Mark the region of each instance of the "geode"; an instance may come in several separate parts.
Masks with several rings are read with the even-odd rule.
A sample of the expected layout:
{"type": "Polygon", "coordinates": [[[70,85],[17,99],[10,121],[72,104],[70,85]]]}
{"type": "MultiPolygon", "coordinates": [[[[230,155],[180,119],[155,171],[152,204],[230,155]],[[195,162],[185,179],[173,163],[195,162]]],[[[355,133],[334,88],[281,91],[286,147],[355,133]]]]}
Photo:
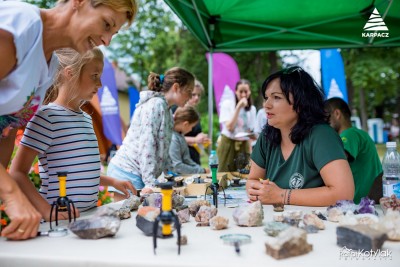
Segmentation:
{"type": "Polygon", "coordinates": [[[233,213],[233,218],[237,225],[242,226],[246,226],[250,227],[257,226],[261,226],[263,222],[264,217],[263,208],[260,201],[255,201],[257,202],[243,204],[235,209],[233,213]]]}
{"type": "Polygon", "coordinates": [[[294,227],[289,227],[289,228],[281,232],[274,241],[271,241],[265,244],[266,248],[266,253],[276,259],[282,259],[290,257],[302,255],[307,253],[311,251],[313,247],[312,245],[307,243],[307,234],[304,230],[294,227]]]}
{"type": "Polygon", "coordinates": [[[336,230],[337,238],[337,245],[341,247],[347,247],[348,249],[369,251],[371,250],[375,251],[381,248],[383,244],[387,239],[387,235],[382,231],[376,230],[366,225],[350,225],[346,226],[338,226],[336,230]]]}
{"type": "Polygon", "coordinates": [[[120,225],[121,221],[117,214],[117,210],[109,206],[101,206],[97,211],[91,218],[85,219],[79,219],[69,224],[69,228],[72,232],[78,236],[83,239],[97,239],[109,236],[114,236],[118,232],[120,225]]]}

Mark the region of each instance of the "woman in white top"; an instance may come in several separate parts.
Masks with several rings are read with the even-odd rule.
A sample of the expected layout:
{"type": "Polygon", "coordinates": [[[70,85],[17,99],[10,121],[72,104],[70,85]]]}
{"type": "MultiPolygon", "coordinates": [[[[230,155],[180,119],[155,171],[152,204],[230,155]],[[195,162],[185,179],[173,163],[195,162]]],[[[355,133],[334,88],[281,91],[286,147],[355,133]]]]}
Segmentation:
{"type": "Polygon", "coordinates": [[[248,80],[242,79],[237,82],[235,89],[235,99],[226,98],[220,105],[220,112],[219,121],[222,127],[221,136],[217,149],[219,164],[218,171],[223,172],[236,170],[234,160],[239,153],[250,153],[250,145],[249,140],[255,139],[254,130],[254,126],[256,119],[256,108],[252,105],[250,83],[248,80]]]}
{"type": "Polygon", "coordinates": [[[52,9],[40,9],[33,5],[16,1],[0,1],[0,90],[1,94],[0,103],[0,197],[4,202],[8,216],[11,218],[11,223],[3,230],[1,235],[10,239],[25,239],[36,236],[41,216],[33,207],[6,171],[13,149],[17,128],[25,125],[38,109],[57,69],[57,61],[54,51],[61,48],[70,47],[82,54],[99,45],[109,45],[112,37],[126,23],[131,24],[137,11],[136,0],[59,0],[58,4],[52,9]]]}

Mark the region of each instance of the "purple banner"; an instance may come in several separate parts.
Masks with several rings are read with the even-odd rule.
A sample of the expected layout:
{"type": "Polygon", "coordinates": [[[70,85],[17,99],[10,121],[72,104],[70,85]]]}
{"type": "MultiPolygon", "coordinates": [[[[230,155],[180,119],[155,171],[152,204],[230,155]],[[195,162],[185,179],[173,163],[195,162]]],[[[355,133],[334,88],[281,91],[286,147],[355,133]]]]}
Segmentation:
{"type": "Polygon", "coordinates": [[[119,109],[118,96],[115,77],[114,70],[112,66],[108,60],[104,57],[104,66],[103,73],[101,77],[103,87],[99,89],[98,94],[102,116],[103,126],[103,130],[105,135],[113,144],[120,145],[122,144],[121,127],[120,114],[119,109]]]}
{"type": "MultiPolygon", "coordinates": [[[[214,94],[217,111],[219,116],[219,104],[222,96],[224,92],[225,88],[230,89],[235,94],[235,87],[236,83],[240,80],[240,74],[239,70],[235,61],[232,57],[227,54],[223,53],[213,53],[213,60],[212,64],[213,68],[213,78],[214,94]]],[[[209,52],[206,55],[207,61],[209,58],[209,52]]]]}

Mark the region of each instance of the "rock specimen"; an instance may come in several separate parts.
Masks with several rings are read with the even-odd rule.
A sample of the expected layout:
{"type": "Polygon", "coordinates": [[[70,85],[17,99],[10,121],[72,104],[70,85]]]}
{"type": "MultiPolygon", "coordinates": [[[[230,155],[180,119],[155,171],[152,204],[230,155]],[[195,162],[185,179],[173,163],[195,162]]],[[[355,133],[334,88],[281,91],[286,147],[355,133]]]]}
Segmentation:
{"type": "Polygon", "coordinates": [[[185,200],[185,197],[181,195],[177,194],[173,194],[172,199],[172,208],[174,208],[174,209],[178,207],[182,206],[185,200]]]}
{"type": "Polygon", "coordinates": [[[381,248],[385,240],[387,240],[387,235],[383,232],[372,228],[366,225],[351,225],[349,226],[338,226],[336,231],[337,237],[337,244],[341,247],[345,247],[349,249],[358,250],[370,251],[371,250],[375,251],[381,248]]]}
{"type": "Polygon", "coordinates": [[[195,217],[196,222],[198,222],[202,225],[200,226],[208,226],[209,224],[209,220],[215,216],[217,216],[216,215],[218,211],[216,207],[212,205],[213,206],[201,206],[195,217]]]}
{"type": "Polygon", "coordinates": [[[228,227],[229,219],[221,216],[214,216],[216,217],[212,217],[209,222],[210,226],[211,229],[215,230],[219,230],[226,229],[228,227]]]}
{"type": "MultiPolygon", "coordinates": [[[[339,222],[342,218],[344,215],[344,214],[340,209],[336,208],[330,208],[332,209],[328,209],[327,214],[328,212],[328,220],[332,222],[339,222]]],[[[352,210],[351,212],[353,213],[352,210]]]]}
{"type": "Polygon", "coordinates": [[[79,219],[69,224],[69,228],[72,232],[81,238],[86,239],[98,239],[104,237],[110,236],[114,236],[118,232],[120,225],[121,221],[118,216],[117,210],[108,206],[101,206],[97,211],[91,218],[85,219],[79,219]]]}
{"type": "Polygon", "coordinates": [[[161,208],[162,196],[162,194],[160,193],[150,193],[152,194],[147,194],[142,197],[143,199],[143,206],[149,206],[159,208],[161,208]]]}
{"type": "Polygon", "coordinates": [[[181,224],[184,223],[189,222],[190,218],[190,215],[188,206],[181,206],[176,208],[177,214],[178,217],[181,224]]]}
{"type": "Polygon", "coordinates": [[[377,214],[376,210],[375,209],[375,201],[370,199],[367,197],[363,197],[360,202],[358,206],[357,207],[356,213],[361,214],[377,214]]]}
{"type": "Polygon", "coordinates": [[[140,198],[134,195],[131,195],[129,198],[124,201],[121,207],[118,212],[118,215],[120,219],[126,219],[131,217],[131,211],[136,210],[137,210],[140,204],[140,198]]]}
{"type": "Polygon", "coordinates": [[[285,211],[282,213],[274,213],[273,217],[274,221],[279,222],[283,222],[292,226],[298,227],[300,220],[301,222],[302,215],[302,211],[298,210],[288,210],[290,211],[285,211]]]}
{"type": "Polygon", "coordinates": [[[312,250],[312,245],[307,243],[307,234],[304,230],[294,227],[290,227],[279,234],[274,241],[271,241],[265,244],[266,246],[266,253],[276,259],[282,259],[305,254],[312,250]]]}
{"type": "Polygon", "coordinates": [[[316,227],[320,230],[324,230],[325,229],[325,225],[324,223],[317,215],[313,214],[305,214],[303,218],[303,222],[307,227],[307,225],[311,225],[316,227]]]}
{"type": "Polygon", "coordinates": [[[261,226],[263,222],[262,222],[264,218],[263,207],[260,201],[255,201],[257,202],[243,204],[235,209],[233,213],[233,218],[236,224],[240,226],[245,226],[250,227],[257,226],[261,226]]]}
{"type": "Polygon", "coordinates": [[[317,215],[319,219],[320,218],[322,220],[327,220],[327,215],[326,210],[313,210],[312,213],[313,214],[317,215]]]}
{"type": "Polygon", "coordinates": [[[387,210],[391,208],[391,209],[395,210],[400,211],[400,199],[396,198],[396,197],[394,194],[390,197],[385,197],[381,198],[379,202],[380,202],[381,207],[384,213],[386,213],[387,210]]]}
{"type": "Polygon", "coordinates": [[[191,216],[195,217],[201,206],[211,206],[211,205],[208,201],[204,200],[196,200],[189,203],[189,212],[191,216]]]}
{"type": "MultiPolygon", "coordinates": [[[[143,231],[144,234],[148,236],[152,236],[153,232],[154,222],[156,218],[160,213],[160,209],[155,207],[147,206],[139,208],[138,213],[136,217],[136,225],[139,229],[143,231]]],[[[158,236],[162,236],[160,227],[159,226],[158,236]]]]}
{"type": "Polygon", "coordinates": [[[327,210],[329,213],[330,209],[336,208],[344,214],[348,211],[352,211],[353,213],[357,213],[355,212],[357,209],[357,205],[351,200],[340,200],[335,203],[337,204],[328,207],[327,210]]]}
{"type": "Polygon", "coordinates": [[[281,232],[285,230],[290,227],[289,225],[281,222],[279,222],[273,221],[275,222],[270,222],[266,223],[264,230],[269,236],[275,237],[281,232]]]}
{"type": "MultiPolygon", "coordinates": [[[[187,245],[188,239],[187,241],[187,236],[186,235],[182,235],[180,238],[179,243],[180,241],[180,245],[187,245]]],[[[177,243],[178,245],[178,240],[177,243]]]]}
{"type": "Polygon", "coordinates": [[[390,240],[396,241],[400,241],[400,213],[399,211],[395,211],[392,209],[388,209],[386,212],[385,216],[381,217],[379,223],[369,225],[373,228],[382,231],[386,232],[387,235],[390,240]]]}

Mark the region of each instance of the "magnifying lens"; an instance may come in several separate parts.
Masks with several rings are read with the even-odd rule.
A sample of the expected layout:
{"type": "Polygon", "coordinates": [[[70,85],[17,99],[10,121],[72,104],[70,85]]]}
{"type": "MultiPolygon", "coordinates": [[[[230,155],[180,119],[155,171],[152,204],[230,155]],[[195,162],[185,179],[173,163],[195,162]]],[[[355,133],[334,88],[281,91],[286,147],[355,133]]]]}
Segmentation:
{"type": "Polygon", "coordinates": [[[220,239],[222,239],[224,243],[224,244],[233,245],[237,254],[240,254],[240,245],[250,243],[251,241],[251,236],[246,234],[228,234],[220,236],[220,239]]]}
{"type": "Polygon", "coordinates": [[[37,236],[41,236],[56,237],[62,237],[67,235],[68,233],[68,229],[64,228],[54,228],[56,229],[51,229],[48,231],[39,231],[37,234],[37,236]]]}

